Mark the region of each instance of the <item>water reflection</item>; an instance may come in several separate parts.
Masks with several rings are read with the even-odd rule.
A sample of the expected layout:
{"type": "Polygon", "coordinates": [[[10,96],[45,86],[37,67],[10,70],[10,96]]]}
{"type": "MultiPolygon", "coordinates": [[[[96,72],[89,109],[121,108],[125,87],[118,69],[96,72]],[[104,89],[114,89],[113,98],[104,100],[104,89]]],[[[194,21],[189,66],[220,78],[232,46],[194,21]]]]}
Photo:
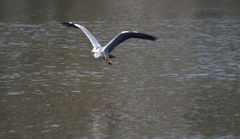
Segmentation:
{"type": "Polygon", "coordinates": [[[240,2],[232,1],[207,2],[203,1],[186,1],[175,5],[176,1],[166,1],[140,1],[136,3],[132,1],[111,2],[75,1],[71,3],[63,1],[40,2],[20,1],[12,4],[5,0],[0,2],[0,22],[0,100],[1,106],[0,137],[5,138],[239,138],[239,78],[240,72],[239,56],[240,52],[239,45],[239,30],[240,26],[239,11],[236,5],[240,2]],[[159,38],[156,43],[137,40],[130,40],[112,52],[118,57],[114,61],[113,66],[108,66],[105,62],[93,59],[89,51],[91,46],[88,40],[80,31],[73,29],[66,29],[56,21],[69,20],[82,24],[91,30],[103,45],[119,32],[123,30],[139,30],[155,35],[159,38]],[[6,15],[13,4],[16,8],[6,15]],[[126,52],[131,50],[131,56],[126,52]],[[38,10],[34,9],[39,5],[38,10]],[[21,12],[22,16],[18,16],[21,12]]]}

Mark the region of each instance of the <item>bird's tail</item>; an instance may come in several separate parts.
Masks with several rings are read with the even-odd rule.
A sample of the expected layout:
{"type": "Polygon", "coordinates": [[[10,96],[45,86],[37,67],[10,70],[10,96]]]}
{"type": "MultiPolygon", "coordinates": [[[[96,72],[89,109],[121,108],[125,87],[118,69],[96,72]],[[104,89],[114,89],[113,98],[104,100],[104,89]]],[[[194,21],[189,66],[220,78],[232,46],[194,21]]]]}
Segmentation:
{"type": "Polygon", "coordinates": [[[117,57],[113,55],[109,55],[109,58],[115,58],[117,57]]]}

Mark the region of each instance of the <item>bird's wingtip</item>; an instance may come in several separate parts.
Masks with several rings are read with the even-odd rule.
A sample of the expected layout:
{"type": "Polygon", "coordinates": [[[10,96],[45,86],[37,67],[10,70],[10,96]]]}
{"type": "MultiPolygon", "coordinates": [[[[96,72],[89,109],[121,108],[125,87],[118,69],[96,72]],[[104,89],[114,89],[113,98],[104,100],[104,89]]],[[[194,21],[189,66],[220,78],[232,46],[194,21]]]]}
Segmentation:
{"type": "Polygon", "coordinates": [[[157,37],[153,36],[153,39],[151,40],[156,41],[157,39],[157,37]]]}
{"type": "Polygon", "coordinates": [[[65,25],[74,24],[71,22],[64,21],[66,22],[61,22],[61,24],[65,25]]]}
{"type": "Polygon", "coordinates": [[[78,28],[74,23],[70,22],[62,22],[61,24],[67,27],[73,27],[78,28]]]}
{"type": "Polygon", "coordinates": [[[65,26],[68,26],[73,23],[71,22],[61,22],[61,24],[65,26]]]}

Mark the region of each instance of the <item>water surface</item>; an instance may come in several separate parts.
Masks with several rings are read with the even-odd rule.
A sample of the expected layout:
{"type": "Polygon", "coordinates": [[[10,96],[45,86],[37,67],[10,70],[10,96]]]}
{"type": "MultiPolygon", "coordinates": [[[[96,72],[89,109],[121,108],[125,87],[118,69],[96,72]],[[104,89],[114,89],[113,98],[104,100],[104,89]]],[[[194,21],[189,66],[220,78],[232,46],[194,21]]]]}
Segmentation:
{"type": "Polygon", "coordinates": [[[240,13],[238,1],[218,1],[208,2],[201,0],[179,2],[175,0],[167,1],[163,0],[159,1],[107,1],[101,2],[91,1],[51,1],[35,2],[29,0],[14,2],[3,0],[0,4],[0,94],[0,138],[67,138],[78,139],[105,138],[146,138],[174,138],[215,138],[219,139],[226,138],[232,139],[240,137],[240,102],[239,78],[240,74],[240,13]],[[101,44],[105,44],[122,30],[137,30],[157,36],[158,40],[154,42],[139,40],[129,40],[115,49],[113,53],[117,58],[112,60],[114,65],[110,66],[101,60],[96,60],[90,55],[91,44],[81,31],[64,27],[59,23],[63,21],[72,21],[84,25],[96,36],[101,44]]]}

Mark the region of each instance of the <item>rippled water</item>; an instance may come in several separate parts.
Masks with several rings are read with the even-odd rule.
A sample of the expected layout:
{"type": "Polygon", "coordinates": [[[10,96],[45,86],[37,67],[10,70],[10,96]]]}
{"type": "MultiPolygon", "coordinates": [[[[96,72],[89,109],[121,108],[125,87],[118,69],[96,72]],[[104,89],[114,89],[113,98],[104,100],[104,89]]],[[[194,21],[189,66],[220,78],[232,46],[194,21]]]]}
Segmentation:
{"type": "MultiPolygon", "coordinates": [[[[30,15],[17,16],[17,12],[12,12],[9,17],[1,13],[0,26],[0,108],[0,138],[78,138],[82,139],[99,138],[146,138],[215,138],[219,139],[226,138],[240,138],[240,102],[239,78],[240,74],[240,18],[236,9],[229,10],[229,6],[222,1],[215,7],[211,7],[209,3],[199,2],[195,8],[190,1],[178,5],[182,8],[175,11],[164,9],[163,4],[175,9],[172,5],[175,1],[169,3],[164,1],[152,2],[142,1],[144,5],[138,4],[135,9],[131,8],[132,3],[110,3],[105,5],[116,7],[123,6],[123,11],[127,10],[129,14],[123,12],[119,15],[113,15],[120,9],[111,9],[103,13],[110,16],[105,17],[96,11],[90,12],[81,5],[79,11],[84,12],[78,16],[84,17],[80,20],[74,12],[78,9],[74,8],[67,13],[63,13],[49,8],[55,15],[43,16],[45,9],[40,7],[41,14],[30,8],[25,11],[33,11],[30,15]],[[90,53],[91,45],[86,37],[79,30],[64,27],[59,22],[69,20],[84,25],[97,37],[101,44],[105,44],[122,30],[137,30],[157,36],[158,40],[154,42],[139,40],[130,40],[115,49],[113,53],[117,58],[113,60],[113,65],[109,66],[103,61],[94,59],[90,53]],[[150,15],[146,13],[164,11],[162,14],[155,13],[150,15]],[[134,15],[141,14],[134,20],[134,15]],[[204,9],[200,6],[209,6],[204,9]],[[189,11],[194,11],[190,16],[189,11]],[[185,12],[184,6],[188,7],[185,12]],[[152,10],[147,8],[152,6],[152,10]]],[[[93,7],[102,8],[101,3],[94,3],[93,7]]],[[[69,5],[65,5],[62,11],[67,10],[69,5]]],[[[7,6],[9,2],[1,2],[7,6]]]]}

